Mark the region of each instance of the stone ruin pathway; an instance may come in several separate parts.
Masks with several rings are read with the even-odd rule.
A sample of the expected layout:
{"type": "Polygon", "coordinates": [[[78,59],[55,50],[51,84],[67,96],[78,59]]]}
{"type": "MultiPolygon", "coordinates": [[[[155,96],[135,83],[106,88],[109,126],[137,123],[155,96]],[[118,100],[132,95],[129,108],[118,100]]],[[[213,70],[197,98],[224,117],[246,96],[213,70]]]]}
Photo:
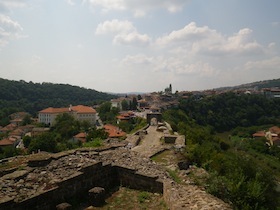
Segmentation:
{"type": "MultiPolygon", "coordinates": [[[[181,184],[174,182],[164,184],[168,186],[165,190],[165,196],[168,195],[166,200],[169,204],[169,208],[172,210],[182,210],[187,209],[198,210],[202,209],[207,210],[222,210],[231,209],[231,207],[227,204],[212,195],[208,194],[205,190],[200,187],[195,185],[192,180],[188,177],[185,171],[180,171],[179,175],[182,180],[181,184]]],[[[172,145],[167,145],[163,143],[160,138],[164,136],[164,132],[157,131],[157,126],[150,126],[146,129],[147,133],[141,141],[139,145],[133,147],[132,151],[136,152],[145,158],[150,158],[154,155],[159,153],[167,149],[171,149],[172,145]]],[[[157,163],[164,168],[174,170],[178,169],[176,157],[172,156],[171,158],[169,155],[167,162],[164,164],[157,163]]],[[[185,141],[184,137],[180,135],[176,134],[178,136],[176,142],[176,143],[181,144],[185,141]]],[[[132,141],[135,137],[131,136],[130,138],[132,141]]]]}
{"type": "Polygon", "coordinates": [[[166,148],[160,140],[163,135],[164,135],[163,132],[161,132],[157,131],[157,126],[149,126],[147,129],[147,133],[141,141],[140,144],[132,148],[132,151],[138,152],[141,156],[148,158],[152,156],[158,152],[166,148]]]}

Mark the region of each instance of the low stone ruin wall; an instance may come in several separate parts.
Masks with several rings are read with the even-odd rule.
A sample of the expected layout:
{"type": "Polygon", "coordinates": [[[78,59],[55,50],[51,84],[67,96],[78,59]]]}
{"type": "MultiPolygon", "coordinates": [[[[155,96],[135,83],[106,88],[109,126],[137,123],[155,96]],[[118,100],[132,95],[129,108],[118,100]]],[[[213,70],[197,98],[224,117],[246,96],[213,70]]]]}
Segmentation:
{"type": "MultiPolygon", "coordinates": [[[[103,164],[101,161],[82,168],[74,173],[69,177],[59,182],[54,187],[50,184],[45,186],[44,191],[39,191],[31,197],[24,199],[26,200],[17,201],[8,198],[4,199],[0,199],[0,209],[10,210],[31,209],[55,209],[55,206],[62,202],[66,202],[74,198],[77,199],[87,197],[89,190],[94,187],[103,187],[108,193],[112,189],[120,186],[128,187],[134,189],[142,190],[160,193],[163,193],[163,183],[158,180],[158,176],[148,175],[138,173],[137,170],[110,164],[103,164]]],[[[22,179],[22,176],[17,179],[22,179]]],[[[41,162],[46,162],[45,160],[41,162]]],[[[39,165],[41,164],[37,161],[39,165]]]]}
{"type": "Polygon", "coordinates": [[[38,158],[30,159],[18,166],[16,171],[12,170],[8,173],[0,177],[0,209],[7,210],[36,209],[44,210],[51,209],[56,209],[57,205],[65,202],[70,203],[74,200],[88,199],[89,192],[92,188],[99,187],[104,188],[107,195],[120,186],[163,194],[164,199],[169,209],[173,210],[186,209],[211,209],[215,210],[220,209],[231,209],[229,205],[200,189],[196,186],[190,185],[181,185],[173,182],[165,170],[154,162],[147,158],[140,157],[138,153],[134,152],[123,147],[117,149],[97,151],[89,149],[83,149],[55,154],[51,154],[38,158]]]}
{"type": "Polygon", "coordinates": [[[164,142],[168,144],[175,144],[177,137],[178,136],[172,135],[165,135],[164,138],[164,142]]]}

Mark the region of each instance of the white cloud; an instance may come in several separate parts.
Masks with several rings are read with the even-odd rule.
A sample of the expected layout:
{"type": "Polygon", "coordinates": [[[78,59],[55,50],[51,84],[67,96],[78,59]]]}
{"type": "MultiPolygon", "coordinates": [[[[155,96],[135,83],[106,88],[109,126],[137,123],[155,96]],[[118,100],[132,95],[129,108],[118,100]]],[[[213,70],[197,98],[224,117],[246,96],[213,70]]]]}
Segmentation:
{"type": "Polygon", "coordinates": [[[106,21],[102,23],[99,24],[96,29],[95,34],[99,35],[108,34],[112,34],[114,35],[113,42],[114,44],[127,45],[141,46],[145,46],[149,44],[151,40],[149,36],[146,34],[142,34],[138,33],[136,28],[133,26],[132,22],[126,21],[122,21],[115,19],[111,21],[106,21]]]}
{"type": "Polygon", "coordinates": [[[170,12],[170,13],[174,13],[182,10],[183,6],[189,1],[187,0],[141,0],[143,1],[135,0],[85,0],[85,2],[87,2],[94,7],[96,6],[100,6],[102,8],[103,12],[107,12],[112,10],[123,11],[130,11],[137,17],[145,16],[146,14],[152,10],[159,9],[164,9],[170,12]]]}
{"type": "Polygon", "coordinates": [[[3,15],[0,14],[0,27],[15,31],[20,30],[22,30],[22,28],[18,22],[12,20],[9,16],[3,15]]]}
{"type": "Polygon", "coordinates": [[[23,30],[19,23],[11,19],[9,16],[3,15],[0,14],[0,46],[4,46],[9,43],[10,40],[19,38],[22,36],[18,33],[23,30]]]}
{"type": "Polygon", "coordinates": [[[25,7],[26,5],[26,0],[1,0],[0,3],[0,11],[9,11],[14,8],[18,8],[25,7]]]}
{"type": "Polygon", "coordinates": [[[153,64],[153,57],[149,57],[143,54],[139,54],[137,55],[127,55],[121,62],[121,64],[126,65],[136,65],[134,64],[143,65],[149,65],[153,64]]]}
{"type": "Polygon", "coordinates": [[[279,74],[280,58],[279,56],[276,56],[271,58],[255,61],[250,61],[245,64],[245,69],[248,70],[252,70],[259,69],[265,71],[270,70],[274,70],[278,72],[279,74]]]}
{"type": "Polygon", "coordinates": [[[101,23],[97,26],[96,31],[95,33],[99,35],[101,34],[116,33],[125,33],[129,32],[134,31],[136,30],[132,23],[129,21],[122,21],[115,19],[111,21],[106,21],[102,23],[101,23]]]}
{"type": "Polygon", "coordinates": [[[161,37],[156,40],[156,45],[160,47],[180,47],[184,46],[186,48],[191,52],[195,54],[215,55],[223,55],[236,54],[234,55],[255,54],[262,53],[264,49],[259,43],[252,39],[252,30],[247,28],[242,29],[237,33],[231,36],[223,35],[215,30],[211,29],[207,26],[200,27],[196,25],[196,23],[192,22],[183,28],[176,31],[173,31],[167,35],[161,37]]]}
{"type": "Polygon", "coordinates": [[[189,75],[196,75],[204,77],[212,76],[217,73],[216,72],[215,68],[210,64],[206,62],[201,61],[187,62],[179,56],[175,57],[170,57],[162,55],[163,56],[152,56],[150,57],[146,55],[142,54],[137,54],[139,55],[127,55],[121,62],[122,65],[131,66],[138,66],[141,68],[152,70],[154,72],[168,72],[173,74],[174,75],[182,75],[180,76],[189,75]]]}
{"type": "Polygon", "coordinates": [[[123,34],[119,34],[115,36],[113,42],[114,44],[129,45],[137,45],[139,46],[144,45],[148,45],[150,43],[150,39],[148,35],[144,34],[140,34],[136,32],[131,32],[133,33],[123,34]]]}

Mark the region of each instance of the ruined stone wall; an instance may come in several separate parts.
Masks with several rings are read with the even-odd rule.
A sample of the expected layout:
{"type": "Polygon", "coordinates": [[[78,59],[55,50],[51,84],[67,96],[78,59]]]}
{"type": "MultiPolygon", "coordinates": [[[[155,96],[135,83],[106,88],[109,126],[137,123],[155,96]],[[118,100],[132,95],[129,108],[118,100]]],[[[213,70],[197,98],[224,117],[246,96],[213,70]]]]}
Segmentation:
{"type": "Polygon", "coordinates": [[[182,185],[174,182],[163,168],[147,158],[140,157],[138,153],[134,152],[123,147],[111,150],[104,150],[99,152],[89,149],[83,149],[50,155],[46,158],[34,159],[27,164],[22,165],[17,170],[0,177],[0,209],[8,210],[37,209],[43,210],[48,209],[55,209],[56,205],[65,202],[71,203],[72,200],[81,197],[87,199],[88,192],[91,188],[98,187],[102,187],[108,192],[112,189],[119,186],[127,187],[135,189],[159,193],[163,193],[164,198],[169,209],[173,210],[186,209],[207,209],[211,210],[224,209],[231,209],[229,205],[214,197],[208,194],[204,190],[192,185],[182,185]]]}
{"type": "Polygon", "coordinates": [[[163,193],[163,185],[162,181],[158,180],[158,176],[152,175],[148,175],[142,174],[133,169],[132,169],[116,166],[121,186],[123,186],[138,190],[148,191],[150,192],[163,193]]]}
{"type": "Polygon", "coordinates": [[[54,209],[57,204],[68,201],[74,198],[77,199],[87,196],[90,189],[97,186],[105,188],[108,193],[111,189],[120,185],[126,187],[134,189],[163,193],[163,183],[157,180],[159,178],[156,176],[147,176],[140,174],[135,170],[118,166],[112,166],[111,164],[103,165],[102,162],[98,162],[81,169],[81,170],[76,172],[66,179],[62,181],[57,183],[57,186],[34,195],[31,197],[19,202],[15,202],[14,200],[8,200],[5,202],[0,203],[0,209],[14,210],[27,209],[42,209],[40,210],[49,209],[54,209]]]}
{"type": "Polygon", "coordinates": [[[58,185],[54,187],[50,187],[50,189],[43,192],[39,192],[31,197],[19,202],[15,202],[12,200],[5,202],[0,203],[0,209],[11,209],[15,210],[20,209],[54,209],[57,204],[61,203],[73,198],[77,198],[87,196],[88,190],[96,186],[102,187],[108,190],[120,184],[118,179],[116,170],[110,165],[104,165],[100,162],[90,165],[76,172],[66,179],[56,184],[58,185]]]}

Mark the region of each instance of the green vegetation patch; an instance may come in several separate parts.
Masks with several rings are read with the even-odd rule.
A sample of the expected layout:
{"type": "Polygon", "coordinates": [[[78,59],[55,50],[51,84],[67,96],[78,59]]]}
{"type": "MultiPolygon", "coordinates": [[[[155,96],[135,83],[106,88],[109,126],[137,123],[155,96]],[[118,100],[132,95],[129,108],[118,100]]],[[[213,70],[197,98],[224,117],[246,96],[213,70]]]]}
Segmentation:
{"type": "Polygon", "coordinates": [[[120,189],[116,192],[112,194],[112,196],[107,199],[105,205],[101,207],[92,207],[89,209],[100,210],[107,210],[111,209],[118,210],[149,210],[153,209],[158,210],[166,210],[168,209],[165,203],[162,195],[157,193],[152,193],[144,191],[139,191],[127,188],[121,187],[120,188],[120,189]]]}

